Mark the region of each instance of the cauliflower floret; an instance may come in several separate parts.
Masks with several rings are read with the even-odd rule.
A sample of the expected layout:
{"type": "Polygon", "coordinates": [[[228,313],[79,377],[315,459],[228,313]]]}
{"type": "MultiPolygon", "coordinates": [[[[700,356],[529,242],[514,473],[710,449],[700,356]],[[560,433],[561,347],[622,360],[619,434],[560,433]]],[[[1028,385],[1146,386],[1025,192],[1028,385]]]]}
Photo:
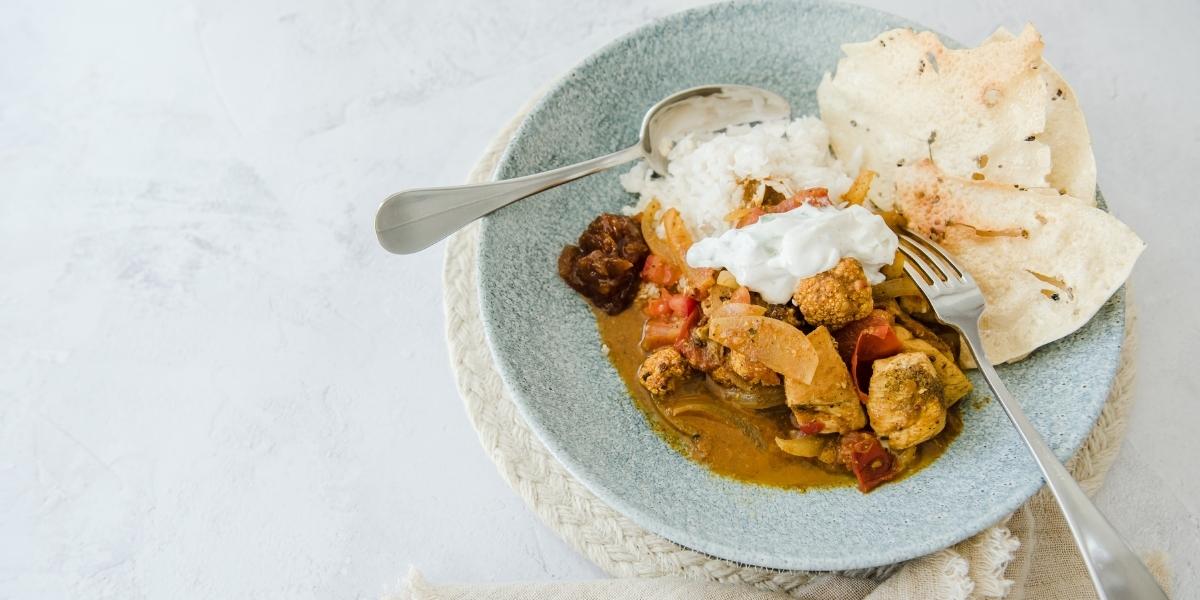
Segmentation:
{"type": "Polygon", "coordinates": [[[678,351],[671,347],[665,347],[657,350],[647,357],[638,370],[637,375],[640,382],[651,394],[660,395],[665,394],[673,390],[684,377],[688,374],[689,368],[684,358],[678,351]]]}
{"type": "Polygon", "coordinates": [[[798,283],[793,296],[793,301],[800,310],[806,321],[813,325],[824,325],[834,329],[853,321],[866,317],[873,308],[871,287],[861,266],[857,260],[848,257],[842,259],[833,269],[802,280],[798,283]]]}
{"type": "Polygon", "coordinates": [[[903,450],[930,439],[942,431],[946,420],[946,410],[943,399],[943,385],[927,355],[920,352],[905,352],[886,359],[874,361],[867,402],[867,411],[871,426],[878,435],[887,438],[889,447],[895,450],[903,450]]]}

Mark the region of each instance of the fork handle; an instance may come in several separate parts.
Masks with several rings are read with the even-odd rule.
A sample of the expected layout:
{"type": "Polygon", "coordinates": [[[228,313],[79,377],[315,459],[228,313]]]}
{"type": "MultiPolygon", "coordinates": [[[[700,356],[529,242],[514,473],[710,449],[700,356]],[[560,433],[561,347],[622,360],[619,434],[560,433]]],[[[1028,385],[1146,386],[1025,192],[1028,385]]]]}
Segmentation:
{"type": "Polygon", "coordinates": [[[1090,500],[1029,421],[1018,403],[1009,393],[985,354],[977,325],[960,329],[988,385],[999,400],[1003,409],[1032,453],[1063,513],[1101,600],[1166,599],[1166,595],[1138,557],[1090,500]]]}

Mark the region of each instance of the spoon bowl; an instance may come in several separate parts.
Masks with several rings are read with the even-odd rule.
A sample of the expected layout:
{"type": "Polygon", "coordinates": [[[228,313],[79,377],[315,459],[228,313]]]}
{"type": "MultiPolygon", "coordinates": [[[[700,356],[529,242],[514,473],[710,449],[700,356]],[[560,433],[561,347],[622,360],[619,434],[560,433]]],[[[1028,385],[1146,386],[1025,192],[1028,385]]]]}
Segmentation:
{"type": "Polygon", "coordinates": [[[471,222],[511,203],[549,189],[642,157],[660,175],[667,174],[669,152],[674,142],[689,132],[719,131],[731,126],[787,118],[791,111],[788,102],[777,94],[755,87],[739,85],[707,85],[682,90],[663,99],[650,108],[643,119],[638,144],[608,155],[541,173],[485,184],[407,190],[388,197],[381,205],[376,215],[375,226],[380,244],[388,251],[400,254],[414,253],[424,249],[471,222]]]}
{"type": "Polygon", "coordinates": [[[669,153],[675,142],[690,132],[716,132],[735,125],[787,118],[792,113],[789,104],[782,96],[760,88],[740,85],[708,85],[686,89],[668,96],[651,107],[644,117],[640,132],[639,143],[643,156],[651,168],[660,175],[667,175],[669,153]]]}

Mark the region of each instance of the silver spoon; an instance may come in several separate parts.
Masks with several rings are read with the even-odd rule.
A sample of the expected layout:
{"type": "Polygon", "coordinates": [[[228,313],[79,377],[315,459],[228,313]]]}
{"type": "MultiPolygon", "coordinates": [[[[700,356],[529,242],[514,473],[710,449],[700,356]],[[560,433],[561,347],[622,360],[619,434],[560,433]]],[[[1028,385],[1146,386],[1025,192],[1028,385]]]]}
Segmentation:
{"type": "Polygon", "coordinates": [[[644,158],[655,172],[665,175],[667,171],[667,155],[673,142],[690,131],[716,131],[735,125],[790,117],[790,106],[782,96],[758,88],[739,85],[708,85],[680,91],[658,102],[644,115],[638,144],[608,155],[541,173],[485,184],[407,190],[388,197],[379,208],[375,222],[378,239],[385,250],[400,254],[415,253],[433,244],[473,221],[513,202],[569,182],[639,158],[644,158]]]}

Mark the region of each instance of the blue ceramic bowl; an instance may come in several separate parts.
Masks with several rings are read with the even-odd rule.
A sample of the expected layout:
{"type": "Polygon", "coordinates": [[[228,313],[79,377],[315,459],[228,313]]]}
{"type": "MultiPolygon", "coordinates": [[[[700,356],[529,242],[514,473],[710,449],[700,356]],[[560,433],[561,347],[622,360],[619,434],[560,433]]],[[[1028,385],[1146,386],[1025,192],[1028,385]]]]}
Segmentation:
{"type": "MultiPolygon", "coordinates": [[[[618,169],[558,188],[498,211],[483,221],[478,263],[482,310],[491,350],[523,417],[555,456],[596,495],[646,528],[689,548],[736,562],[780,569],[833,570],[864,568],[903,561],[952,545],[1001,520],[1042,486],[1039,471],[996,402],[985,402],[983,392],[965,400],[963,433],[934,464],[905,479],[864,495],[850,487],[799,492],[748,484],[718,476],[675,452],[650,430],[600,346],[596,324],[585,302],[556,276],[556,256],[598,213],[615,211],[634,200],[618,186],[618,169]]],[[[808,0],[720,4],[677,14],[642,28],[605,47],[566,75],[528,116],[507,149],[497,177],[521,176],[590,158],[634,144],[643,112],[658,100],[680,89],[708,83],[752,84],[783,94],[792,104],[795,115],[816,114],[815,90],[824,72],[834,69],[842,43],[869,39],[886,29],[914,24],[894,16],[859,7],[808,0]]],[[[1124,324],[1123,295],[1118,292],[1089,324],[1068,338],[1037,351],[1024,362],[1000,369],[1002,376],[1059,457],[1065,460],[1079,448],[1099,415],[1117,368],[1124,324]]],[[[972,377],[977,389],[987,389],[982,379],[972,377]]]]}

